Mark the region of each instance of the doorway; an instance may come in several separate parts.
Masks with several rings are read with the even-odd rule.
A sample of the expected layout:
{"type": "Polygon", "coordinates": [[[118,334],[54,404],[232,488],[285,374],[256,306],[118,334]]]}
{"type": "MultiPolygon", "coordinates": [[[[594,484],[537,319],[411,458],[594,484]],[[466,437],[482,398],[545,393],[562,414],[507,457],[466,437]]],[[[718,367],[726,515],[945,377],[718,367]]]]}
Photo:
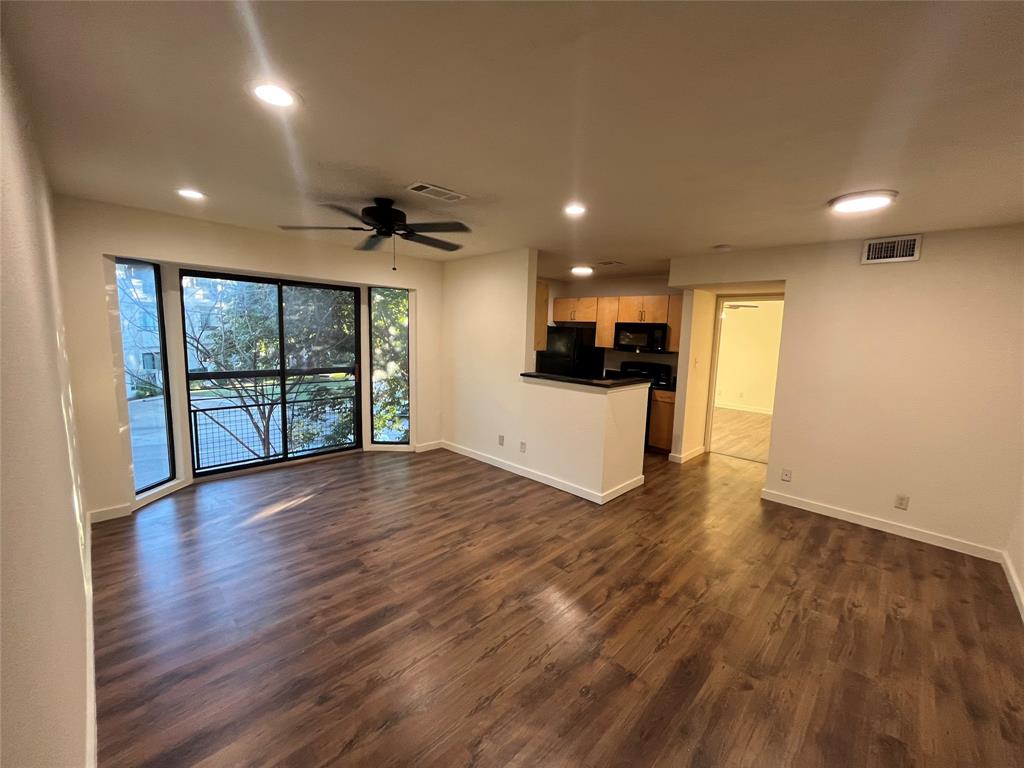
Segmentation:
{"type": "Polygon", "coordinates": [[[710,452],[767,464],[769,450],[784,306],[782,295],[768,296],[719,296],[717,305],[714,362],[708,406],[708,444],[710,452]]]}

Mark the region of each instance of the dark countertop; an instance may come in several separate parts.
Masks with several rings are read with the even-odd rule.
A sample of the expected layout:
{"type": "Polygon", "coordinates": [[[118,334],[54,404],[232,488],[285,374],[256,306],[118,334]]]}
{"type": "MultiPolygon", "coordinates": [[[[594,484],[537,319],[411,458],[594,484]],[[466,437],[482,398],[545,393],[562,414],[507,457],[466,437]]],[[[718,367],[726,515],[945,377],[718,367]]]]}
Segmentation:
{"type": "Polygon", "coordinates": [[[650,384],[649,379],[639,377],[610,379],[586,379],[553,374],[530,372],[522,372],[521,377],[582,385],[605,389],[619,388],[639,384],[650,384]]]}

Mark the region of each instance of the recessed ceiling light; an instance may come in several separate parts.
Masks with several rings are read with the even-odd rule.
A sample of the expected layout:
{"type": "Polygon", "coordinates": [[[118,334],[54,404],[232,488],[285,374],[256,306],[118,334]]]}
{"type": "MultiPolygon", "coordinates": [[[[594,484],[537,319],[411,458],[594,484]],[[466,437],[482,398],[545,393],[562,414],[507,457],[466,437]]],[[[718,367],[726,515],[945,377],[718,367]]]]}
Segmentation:
{"type": "Polygon", "coordinates": [[[586,213],[586,206],[579,202],[570,202],[565,206],[564,211],[566,215],[574,218],[582,216],[586,213]]]}
{"type": "Polygon", "coordinates": [[[282,87],[271,83],[265,83],[256,86],[253,90],[254,95],[261,100],[271,105],[279,107],[287,107],[293,105],[295,101],[295,97],[293,93],[282,87]]]}
{"type": "Polygon", "coordinates": [[[829,201],[829,205],[835,213],[856,213],[877,210],[889,206],[897,196],[898,192],[891,190],[872,190],[846,194],[835,198],[829,201]]]}
{"type": "Polygon", "coordinates": [[[571,268],[571,274],[578,276],[590,276],[594,271],[592,267],[588,266],[575,266],[571,268]]]}
{"type": "Polygon", "coordinates": [[[202,200],[206,198],[205,194],[197,190],[189,188],[182,188],[177,190],[178,195],[189,200],[202,200]]]}

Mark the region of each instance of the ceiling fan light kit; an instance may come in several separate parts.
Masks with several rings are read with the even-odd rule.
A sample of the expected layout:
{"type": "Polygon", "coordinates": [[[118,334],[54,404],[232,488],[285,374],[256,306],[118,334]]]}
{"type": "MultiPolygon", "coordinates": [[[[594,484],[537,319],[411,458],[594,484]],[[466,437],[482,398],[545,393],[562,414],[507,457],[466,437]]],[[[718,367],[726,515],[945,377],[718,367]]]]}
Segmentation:
{"type": "Polygon", "coordinates": [[[343,205],[332,203],[322,203],[324,207],[343,213],[361,222],[364,226],[329,226],[279,225],[282,230],[340,230],[363,231],[372,233],[354,249],[362,251],[372,251],[377,249],[385,240],[397,236],[405,240],[449,252],[459,250],[462,246],[456,243],[421,234],[427,232],[438,233],[471,232],[470,228],[460,221],[409,223],[404,211],[394,207],[394,199],[379,197],[374,199],[374,204],[363,208],[358,212],[343,205]]]}

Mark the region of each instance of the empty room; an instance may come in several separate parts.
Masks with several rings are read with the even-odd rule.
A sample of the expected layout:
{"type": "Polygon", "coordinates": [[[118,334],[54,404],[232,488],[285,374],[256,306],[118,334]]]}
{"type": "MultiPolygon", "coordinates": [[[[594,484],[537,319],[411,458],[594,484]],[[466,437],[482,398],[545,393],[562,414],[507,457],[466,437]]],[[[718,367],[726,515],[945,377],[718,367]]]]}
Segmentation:
{"type": "Polygon", "coordinates": [[[341,766],[613,768],[1024,767],[1024,3],[342,2],[2,2],[0,417],[0,763],[11,768],[341,766]]]}

